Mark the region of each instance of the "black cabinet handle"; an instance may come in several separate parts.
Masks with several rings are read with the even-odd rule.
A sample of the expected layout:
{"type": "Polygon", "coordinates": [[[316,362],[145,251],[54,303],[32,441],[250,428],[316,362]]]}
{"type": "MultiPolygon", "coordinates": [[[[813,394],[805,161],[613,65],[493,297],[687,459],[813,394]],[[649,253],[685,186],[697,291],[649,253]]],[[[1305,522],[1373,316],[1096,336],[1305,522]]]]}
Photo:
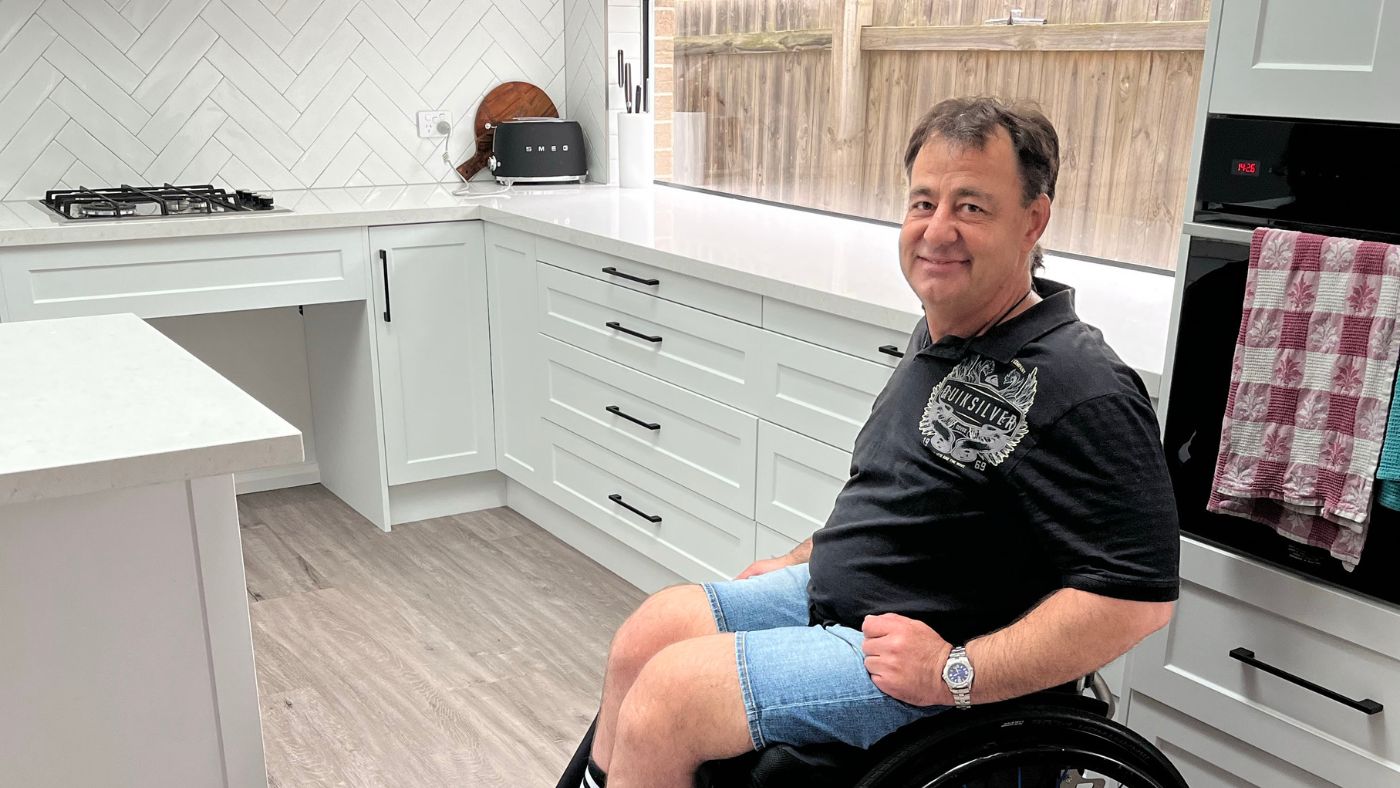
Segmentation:
{"type": "Polygon", "coordinates": [[[659,336],[649,335],[624,327],[617,321],[607,321],[604,326],[653,343],[659,343],[663,341],[663,337],[659,336]]]}
{"type": "Polygon", "coordinates": [[[661,425],[658,423],[643,421],[624,412],[617,405],[609,405],[604,409],[611,413],[653,431],[661,430],[661,425]]]}
{"type": "Polygon", "coordinates": [[[390,292],[389,269],[386,249],[380,249],[379,255],[382,264],[384,287],[384,305],[383,318],[386,323],[391,322],[391,309],[390,292]]]}
{"type": "Polygon", "coordinates": [[[603,273],[645,285],[650,286],[656,286],[660,284],[659,280],[654,278],[644,278],[629,274],[618,270],[613,266],[609,266],[601,269],[603,273]]]}
{"type": "Polygon", "coordinates": [[[1257,659],[1253,651],[1242,647],[1236,647],[1229,652],[1230,657],[1263,671],[1271,674],[1354,709],[1372,716],[1383,711],[1383,705],[1370,698],[1359,700],[1352,699],[1257,659]]]}
{"type": "Polygon", "coordinates": [[[878,351],[897,358],[903,358],[905,354],[893,345],[884,345],[879,347],[878,346],[878,351]]]}
{"type": "Polygon", "coordinates": [[[662,517],[658,515],[650,515],[631,505],[625,502],[621,494],[610,494],[607,498],[652,523],[661,523],[662,517]]]}

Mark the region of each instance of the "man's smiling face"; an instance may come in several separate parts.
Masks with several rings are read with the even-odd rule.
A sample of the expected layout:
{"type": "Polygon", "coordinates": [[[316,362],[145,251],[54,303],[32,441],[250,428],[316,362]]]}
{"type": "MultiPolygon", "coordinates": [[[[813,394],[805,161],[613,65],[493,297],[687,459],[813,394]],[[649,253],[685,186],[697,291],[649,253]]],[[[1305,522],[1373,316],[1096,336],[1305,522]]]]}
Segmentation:
{"type": "Polygon", "coordinates": [[[936,136],[928,140],[917,155],[910,174],[910,191],[900,238],[901,270],[933,320],[972,333],[1019,297],[1029,283],[1027,258],[1049,219],[1049,198],[1043,195],[1024,205],[1023,186],[1013,145],[1006,129],[998,128],[982,147],[951,144],[936,136]]]}

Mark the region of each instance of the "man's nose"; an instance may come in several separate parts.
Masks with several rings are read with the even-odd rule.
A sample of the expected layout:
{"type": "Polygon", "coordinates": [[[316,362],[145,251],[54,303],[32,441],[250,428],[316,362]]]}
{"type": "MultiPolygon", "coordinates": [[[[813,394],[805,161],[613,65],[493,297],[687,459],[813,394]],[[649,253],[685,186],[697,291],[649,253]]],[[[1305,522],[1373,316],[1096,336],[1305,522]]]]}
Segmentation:
{"type": "Polygon", "coordinates": [[[923,239],[930,246],[936,248],[952,245],[958,241],[959,237],[952,215],[947,208],[940,206],[929,218],[924,230],[923,239]]]}

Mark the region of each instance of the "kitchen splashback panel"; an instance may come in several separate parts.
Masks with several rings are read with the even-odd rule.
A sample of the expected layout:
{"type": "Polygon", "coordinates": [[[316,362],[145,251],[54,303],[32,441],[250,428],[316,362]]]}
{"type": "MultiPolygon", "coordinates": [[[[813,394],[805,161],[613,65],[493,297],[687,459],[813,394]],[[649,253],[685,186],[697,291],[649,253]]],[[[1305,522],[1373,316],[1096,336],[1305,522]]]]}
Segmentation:
{"type": "Polygon", "coordinates": [[[542,86],[561,110],[565,109],[565,0],[19,0],[0,0],[0,200],[41,198],[46,189],[126,183],[208,182],[231,187],[285,189],[436,182],[455,178],[440,159],[440,140],[417,139],[416,111],[441,108],[452,112],[451,155],[455,163],[469,155],[476,104],[488,89],[504,81],[523,80],[542,86]]]}

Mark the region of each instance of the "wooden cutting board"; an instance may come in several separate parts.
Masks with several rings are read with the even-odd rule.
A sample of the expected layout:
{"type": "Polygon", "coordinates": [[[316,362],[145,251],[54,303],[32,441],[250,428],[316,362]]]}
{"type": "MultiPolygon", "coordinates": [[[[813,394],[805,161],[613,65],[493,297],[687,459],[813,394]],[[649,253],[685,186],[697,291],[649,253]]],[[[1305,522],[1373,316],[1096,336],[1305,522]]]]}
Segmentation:
{"type": "Polygon", "coordinates": [[[478,107],[474,125],[476,153],[456,168],[467,181],[485,167],[492,151],[495,127],[502,122],[522,117],[559,117],[557,109],[545,92],[533,84],[518,81],[505,83],[489,91],[478,107]]]}

